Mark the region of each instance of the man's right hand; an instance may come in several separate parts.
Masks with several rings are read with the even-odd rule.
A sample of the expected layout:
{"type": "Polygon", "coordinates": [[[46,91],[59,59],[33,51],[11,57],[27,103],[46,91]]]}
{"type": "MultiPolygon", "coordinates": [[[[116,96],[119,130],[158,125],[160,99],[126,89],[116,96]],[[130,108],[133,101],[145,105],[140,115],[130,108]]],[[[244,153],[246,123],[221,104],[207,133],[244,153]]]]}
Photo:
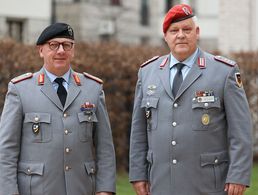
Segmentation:
{"type": "Polygon", "coordinates": [[[132,184],[135,191],[137,195],[150,195],[150,186],[148,182],[146,181],[135,181],[137,182],[133,182],[132,184]]]}

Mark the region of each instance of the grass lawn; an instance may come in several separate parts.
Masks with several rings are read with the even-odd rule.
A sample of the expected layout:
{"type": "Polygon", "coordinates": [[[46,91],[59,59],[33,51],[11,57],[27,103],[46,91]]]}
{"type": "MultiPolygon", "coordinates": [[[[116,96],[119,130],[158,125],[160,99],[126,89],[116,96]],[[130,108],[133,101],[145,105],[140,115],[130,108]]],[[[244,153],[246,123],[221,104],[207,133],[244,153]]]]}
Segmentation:
{"type": "MultiPolygon", "coordinates": [[[[128,174],[126,173],[120,173],[118,174],[117,183],[117,195],[135,195],[134,191],[133,190],[131,185],[128,180],[128,174]]],[[[252,176],[252,180],[251,187],[246,190],[245,195],[258,195],[258,165],[257,162],[254,166],[252,176]]]]}

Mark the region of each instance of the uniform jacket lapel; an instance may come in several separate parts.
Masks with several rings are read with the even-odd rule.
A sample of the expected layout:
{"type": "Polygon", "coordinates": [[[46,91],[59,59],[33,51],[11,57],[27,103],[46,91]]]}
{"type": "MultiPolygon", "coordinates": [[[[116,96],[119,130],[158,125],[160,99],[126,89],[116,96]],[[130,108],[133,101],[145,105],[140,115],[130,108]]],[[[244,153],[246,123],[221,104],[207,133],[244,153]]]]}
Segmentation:
{"type": "Polygon", "coordinates": [[[159,76],[161,80],[163,86],[165,90],[171,99],[175,99],[174,98],[172,94],[172,90],[170,84],[170,69],[169,64],[170,60],[169,55],[166,55],[164,59],[162,61],[159,67],[158,74],[159,72],[159,76]]]}
{"type": "Polygon", "coordinates": [[[57,94],[53,88],[53,87],[51,83],[44,70],[42,68],[39,74],[44,74],[45,76],[44,85],[42,85],[41,89],[42,93],[46,95],[59,109],[63,110],[63,107],[57,95],[57,94]]]}
{"type": "Polygon", "coordinates": [[[72,76],[72,74],[75,72],[71,71],[70,79],[69,79],[70,81],[68,89],[67,97],[66,102],[64,108],[65,111],[69,106],[75,99],[79,94],[81,90],[80,89],[75,82],[72,76]]]}
{"type": "Polygon", "coordinates": [[[199,54],[195,62],[190,70],[188,74],[184,80],[177,94],[176,98],[180,97],[184,92],[185,91],[202,75],[202,71],[204,70],[200,69],[200,68],[198,64],[198,58],[203,57],[203,55],[204,55],[202,51],[200,51],[200,56],[199,54]]]}

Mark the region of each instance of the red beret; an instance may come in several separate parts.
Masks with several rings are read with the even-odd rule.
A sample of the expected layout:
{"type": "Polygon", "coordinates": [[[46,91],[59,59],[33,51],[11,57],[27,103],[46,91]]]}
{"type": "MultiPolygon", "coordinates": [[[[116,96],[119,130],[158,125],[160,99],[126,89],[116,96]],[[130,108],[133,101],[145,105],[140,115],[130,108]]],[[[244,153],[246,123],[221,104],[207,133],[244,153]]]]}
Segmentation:
{"type": "Polygon", "coordinates": [[[166,33],[171,23],[175,23],[192,17],[194,16],[192,9],[189,5],[185,4],[178,4],[180,5],[176,5],[169,10],[166,15],[163,24],[163,32],[166,33]]]}

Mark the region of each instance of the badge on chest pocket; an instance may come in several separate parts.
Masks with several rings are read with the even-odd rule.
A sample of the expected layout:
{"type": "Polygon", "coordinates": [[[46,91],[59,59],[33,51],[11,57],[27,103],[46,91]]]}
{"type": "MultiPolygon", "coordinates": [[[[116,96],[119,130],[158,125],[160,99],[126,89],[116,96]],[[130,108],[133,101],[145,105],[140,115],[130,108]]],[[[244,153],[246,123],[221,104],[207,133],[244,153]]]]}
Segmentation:
{"type": "Polygon", "coordinates": [[[147,130],[155,130],[157,127],[157,122],[158,118],[157,113],[157,109],[159,98],[152,97],[142,98],[141,108],[143,108],[145,112],[145,116],[147,123],[147,130]]]}

